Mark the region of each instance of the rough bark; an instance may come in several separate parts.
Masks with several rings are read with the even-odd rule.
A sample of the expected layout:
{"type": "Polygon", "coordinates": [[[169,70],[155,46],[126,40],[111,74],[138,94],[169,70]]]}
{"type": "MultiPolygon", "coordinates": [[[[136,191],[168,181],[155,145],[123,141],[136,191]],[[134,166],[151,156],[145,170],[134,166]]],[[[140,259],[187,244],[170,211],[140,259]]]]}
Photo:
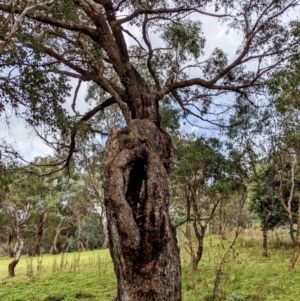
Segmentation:
{"type": "Polygon", "coordinates": [[[39,212],[38,210],[38,216],[39,218],[36,233],[36,238],[35,242],[31,255],[32,256],[40,255],[40,246],[43,235],[44,229],[44,225],[47,218],[47,212],[39,212]]]}
{"type": "MultiPolygon", "coordinates": [[[[171,224],[168,211],[169,202],[168,171],[171,161],[172,153],[171,141],[168,135],[157,127],[154,119],[133,119],[125,129],[116,128],[112,131],[106,146],[107,150],[107,157],[105,171],[104,191],[111,253],[118,282],[117,301],[164,301],[168,300],[181,301],[180,268],[179,251],[176,240],[175,229],[171,224]]],[[[142,110],[135,110],[134,115],[149,117],[147,107],[142,110]]]]}

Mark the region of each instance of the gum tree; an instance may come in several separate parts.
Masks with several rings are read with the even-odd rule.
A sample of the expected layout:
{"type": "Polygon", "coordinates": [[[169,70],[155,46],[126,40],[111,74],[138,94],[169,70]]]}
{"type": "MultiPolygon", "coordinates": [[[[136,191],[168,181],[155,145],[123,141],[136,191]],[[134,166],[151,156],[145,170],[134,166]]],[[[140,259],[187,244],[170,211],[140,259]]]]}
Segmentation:
{"type": "MultiPolygon", "coordinates": [[[[294,245],[294,251],[290,261],[289,268],[290,270],[294,270],[299,254],[300,244],[300,209],[299,186],[299,170],[298,170],[300,150],[299,149],[299,101],[300,93],[299,89],[300,71],[300,63],[299,56],[295,56],[291,61],[290,67],[274,75],[269,82],[269,88],[271,93],[276,99],[276,107],[283,130],[283,134],[281,140],[282,150],[278,155],[280,164],[279,170],[280,188],[279,194],[281,203],[288,216],[290,225],[290,234],[293,239],[294,245]],[[290,185],[288,191],[288,196],[284,199],[283,181],[288,177],[290,185]],[[293,225],[295,215],[297,222],[296,238],[295,235],[293,225]],[[292,207],[293,203],[296,208],[298,205],[297,213],[293,212],[292,207]]],[[[295,32],[300,33],[300,26],[298,25],[295,32]]]]}
{"type": "Polygon", "coordinates": [[[218,139],[201,137],[194,141],[184,141],[181,146],[177,148],[177,152],[176,169],[172,175],[174,190],[174,196],[180,199],[180,203],[185,202],[184,209],[180,208],[185,213],[185,217],[180,224],[185,223],[185,235],[187,239],[187,244],[186,249],[191,257],[191,262],[193,270],[197,270],[198,266],[203,254],[204,246],[204,236],[209,224],[214,217],[217,209],[222,203],[226,203],[234,194],[245,195],[245,185],[243,185],[242,168],[240,168],[240,162],[233,160],[233,155],[226,158],[224,154],[225,147],[218,139]]]}
{"type": "Polygon", "coordinates": [[[9,225],[15,237],[8,238],[7,244],[7,248],[10,249],[11,248],[8,244],[13,242],[14,238],[16,243],[13,252],[13,260],[9,263],[8,268],[8,273],[10,277],[15,277],[15,268],[19,261],[25,245],[26,231],[26,223],[28,220],[36,203],[36,197],[35,192],[30,182],[28,175],[21,168],[17,168],[8,166],[7,169],[11,169],[10,173],[11,173],[12,180],[8,187],[7,191],[5,194],[5,198],[2,203],[1,210],[2,213],[5,214],[10,221],[9,225]]]}
{"type": "MultiPolygon", "coordinates": [[[[4,50],[0,62],[0,85],[1,93],[0,110],[7,110],[9,105],[27,121],[36,132],[59,151],[62,160],[56,166],[70,166],[77,141],[83,131],[101,132],[100,112],[116,103],[125,121],[110,131],[106,146],[107,156],[104,174],[104,192],[111,252],[118,281],[117,300],[181,300],[179,251],[176,242],[175,231],[171,225],[168,211],[169,201],[168,174],[172,161],[172,144],[169,135],[161,128],[159,105],[166,98],[173,98],[184,113],[217,124],[216,117],[251,101],[251,94],[262,92],[260,83],[272,70],[281,68],[293,52],[298,51],[298,39],[292,34],[293,24],[285,23],[285,14],[298,8],[299,0],[279,1],[246,0],[238,1],[216,1],[182,0],[176,1],[154,0],[64,0],[33,8],[23,17],[16,32],[4,50]],[[232,50],[233,58],[229,58],[221,47],[205,51],[205,39],[201,23],[210,19],[219,20],[232,33],[236,33],[239,44],[232,50]],[[101,101],[95,102],[90,110],[80,116],[78,109],[81,103],[77,96],[82,82],[93,83],[101,89],[101,101]],[[70,92],[69,79],[78,81],[71,106],[75,114],[68,113],[63,105],[70,92]]],[[[12,13],[20,16],[26,8],[27,1],[0,2],[1,19],[7,19],[12,13]]]]}

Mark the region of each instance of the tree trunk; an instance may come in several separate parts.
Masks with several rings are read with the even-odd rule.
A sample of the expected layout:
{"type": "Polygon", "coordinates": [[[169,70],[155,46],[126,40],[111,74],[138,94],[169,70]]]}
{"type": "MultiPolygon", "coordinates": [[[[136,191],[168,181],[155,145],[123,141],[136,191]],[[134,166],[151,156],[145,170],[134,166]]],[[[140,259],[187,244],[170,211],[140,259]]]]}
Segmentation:
{"type": "Polygon", "coordinates": [[[263,231],[263,249],[262,256],[267,257],[268,257],[268,230],[266,226],[264,226],[263,231]]]}
{"type": "Polygon", "coordinates": [[[268,257],[268,239],[269,221],[270,220],[272,213],[272,211],[268,210],[264,207],[263,207],[265,211],[268,214],[265,217],[263,225],[263,249],[262,256],[264,257],[268,257]]]}
{"type": "MultiPolygon", "coordinates": [[[[176,239],[175,229],[171,224],[168,211],[169,201],[168,170],[171,162],[172,148],[170,137],[164,132],[151,120],[142,118],[131,120],[126,129],[116,128],[112,130],[106,146],[107,154],[104,183],[106,213],[107,214],[110,249],[118,282],[118,289],[116,301],[181,301],[180,269],[179,250],[176,239]]],[[[147,114],[147,107],[140,114],[147,114]]]]}
{"type": "Polygon", "coordinates": [[[299,255],[300,243],[300,199],[298,204],[297,221],[297,232],[295,241],[294,250],[292,257],[290,261],[289,268],[292,272],[293,271],[299,255]]]}
{"type": "Polygon", "coordinates": [[[54,254],[53,255],[60,253],[59,252],[57,248],[57,242],[60,232],[56,233],[56,234],[54,238],[53,243],[53,244],[50,250],[50,254],[54,254]]]}
{"type": "Polygon", "coordinates": [[[226,237],[226,212],[224,208],[223,210],[223,202],[221,199],[219,209],[219,235],[223,241],[226,237]]]}
{"type": "Polygon", "coordinates": [[[289,222],[289,233],[294,246],[295,246],[296,242],[295,233],[294,225],[293,224],[293,220],[291,212],[290,212],[288,216],[289,222]]]}
{"type": "Polygon", "coordinates": [[[107,249],[109,246],[109,238],[108,233],[105,229],[104,234],[104,241],[101,248],[103,249],[107,249]]]}
{"type": "MultiPolygon", "coordinates": [[[[197,251],[192,258],[192,267],[195,272],[198,268],[198,265],[200,261],[202,258],[204,246],[203,247],[205,233],[206,227],[205,225],[205,227],[201,227],[200,231],[201,232],[196,235],[197,239],[197,251]]],[[[194,226],[194,232],[195,230],[195,224],[194,226]]],[[[198,232],[198,229],[197,230],[198,232]]]]}
{"type": "Polygon", "coordinates": [[[77,240],[78,246],[78,251],[83,252],[85,251],[85,248],[83,242],[81,240],[77,240]]]}
{"type": "Polygon", "coordinates": [[[61,228],[62,225],[64,221],[64,219],[62,219],[56,229],[56,233],[54,238],[53,241],[52,247],[50,249],[49,253],[54,255],[59,253],[58,249],[57,248],[57,242],[60,234],[62,230],[64,230],[68,228],[66,227],[61,228]]]}
{"type": "Polygon", "coordinates": [[[31,253],[31,257],[32,256],[40,255],[40,246],[43,235],[44,228],[44,224],[46,220],[47,216],[47,212],[41,212],[43,213],[38,212],[39,219],[36,234],[36,240],[33,249],[31,253]]]}
{"type": "Polygon", "coordinates": [[[10,264],[9,262],[8,268],[8,272],[10,277],[14,277],[15,275],[15,271],[14,273],[15,268],[18,263],[22,252],[24,247],[24,240],[23,238],[19,238],[17,251],[16,252],[14,259],[10,264]]]}
{"type": "Polygon", "coordinates": [[[13,240],[13,230],[11,229],[9,229],[9,232],[7,236],[7,239],[5,251],[6,255],[10,257],[14,257],[14,250],[12,246],[13,240]]]}

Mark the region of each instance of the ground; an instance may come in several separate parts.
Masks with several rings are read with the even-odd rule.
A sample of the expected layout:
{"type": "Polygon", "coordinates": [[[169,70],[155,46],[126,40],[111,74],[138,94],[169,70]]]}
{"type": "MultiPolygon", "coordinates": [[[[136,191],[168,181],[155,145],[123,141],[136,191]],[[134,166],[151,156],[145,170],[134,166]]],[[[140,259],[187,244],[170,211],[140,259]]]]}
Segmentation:
{"type": "MultiPolygon", "coordinates": [[[[7,278],[7,266],[10,261],[8,257],[0,257],[0,301],[74,301],[78,300],[103,301],[113,300],[116,293],[116,281],[108,250],[103,250],[59,255],[46,255],[32,259],[23,255],[16,269],[16,278],[7,278]]],[[[278,233],[273,233],[270,243],[270,257],[262,258],[259,237],[261,232],[257,231],[255,233],[244,235],[239,238],[233,250],[229,252],[221,276],[221,280],[218,290],[219,301],[298,301],[300,294],[300,261],[296,267],[296,272],[288,272],[288,265],[292,250],[287,240],[283,239],[278,233]]],[[[207,236],[205,243],[205,252],[197,272],[191,272],[189,256],[184,248],[184,240],[180,240],[181,248],[183,301],[210,301],[215,283],[216,273],[223,255],[230,242],[230,238],[222,242],[217,236],[207,236]]]]}

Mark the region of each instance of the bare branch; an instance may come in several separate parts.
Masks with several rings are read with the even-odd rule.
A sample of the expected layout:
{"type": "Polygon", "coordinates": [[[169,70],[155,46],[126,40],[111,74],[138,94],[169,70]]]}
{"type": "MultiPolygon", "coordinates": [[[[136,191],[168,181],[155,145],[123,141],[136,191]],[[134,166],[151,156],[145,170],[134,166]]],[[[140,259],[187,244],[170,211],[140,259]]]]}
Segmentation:
{"type": "Polygon", "coordinates": [[[77,114],[79,113],[75,110],[76,105],[76,101],[78,94],[82,81],[80,78],[79,80],[75,90],[73,101],[71,106],[74,113],[77,114]]]}

